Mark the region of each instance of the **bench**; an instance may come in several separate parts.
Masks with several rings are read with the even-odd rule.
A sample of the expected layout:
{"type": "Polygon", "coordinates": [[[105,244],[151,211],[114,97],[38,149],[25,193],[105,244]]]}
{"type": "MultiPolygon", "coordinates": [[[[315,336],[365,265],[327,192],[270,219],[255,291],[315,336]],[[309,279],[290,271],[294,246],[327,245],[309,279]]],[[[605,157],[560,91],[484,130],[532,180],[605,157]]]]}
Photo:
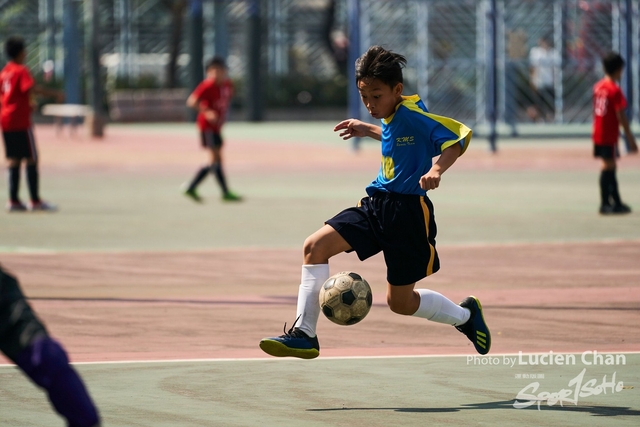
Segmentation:
{"type": "Polygon", "coordinates": [[[111,120],[118,122],[147,122],[170,121],[185,121],[187,118],[187,113],[188,109],[185,104],[188,94],[185,89],[139,89],[137,90],[117,90],[110,94],[108,99],[109,107],[109,112],[111,120]]]}
{"type": "Polygon", "coordinates": [[[68,119],[71,126],[71,133],[74,134],[76,127],[81,121],[84,118],[92,112],[91,108],[85,105],[77,104],[44,104],[41,109],[41,114],[44,116],[53,116],[56,125],[58,134],[62,133],[62,127],[65,119],[68,119]]]}

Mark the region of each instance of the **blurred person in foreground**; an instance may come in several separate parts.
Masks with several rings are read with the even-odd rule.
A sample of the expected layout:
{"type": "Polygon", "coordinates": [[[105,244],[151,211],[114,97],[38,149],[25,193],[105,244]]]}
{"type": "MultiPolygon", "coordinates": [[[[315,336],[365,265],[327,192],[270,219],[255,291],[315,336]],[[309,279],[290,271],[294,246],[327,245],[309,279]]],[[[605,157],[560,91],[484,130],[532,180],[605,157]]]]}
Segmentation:
{"type": "Polygon", "coordinates": [[[67,422],[69,427],[89,427],[98,426],[100,422],[98,413],[81,379],[75,370],[70,366],[67,354],[61,345],[50,337],[45,327],[28,303],[16,278],[3,270],[0,265],[0,351],[15,364],[37,385],[45,390],[53,407],[67,422]]]}
{"type": "Polygon", "coordinates": [[[41,211],[55,211],[57,207],[42,200],[39,194],[39,184],[38,155],[31,122],[32,102],[31,95],[38,95],[53,96],[62,102],[63,96],[60,92],[44,88],[35,84],[34,80],[25,64],[26,56],[26,48],[24,40],[18,37],[10,37],[5,44],[5,52],[10,60],[0,73],[0,118],[8,167],[9,199],[7,206],[8,212],[41,211]],[[31,198],[28,205],[23,204],[19,197],[20,169],[23,160],[26,164],[26,177],[31,198]]]}
{"type": "Polygon", "coordinates": [[[599,183],[600,187],[601,199],[600,213],[605,215],[612,214],[625,214],[631,212],[631,208],[622,202],[619,194],[616,173],[616,157],[618,157],[618,150],[619,128],[622,127],[628,144],[629,153],[634,154],[638,152],[638,148],[634,136],[631,131],[628,120],[624,111],[627,106],[627,102],[620,88],[616,82],[620,81],[624,68],[625,61],[617,52],[609,52],[602,60],[605,76],[593,86],[593,131],[592,136],[594,147],[594,156],[602,159],[602,165],[599,183]]]}

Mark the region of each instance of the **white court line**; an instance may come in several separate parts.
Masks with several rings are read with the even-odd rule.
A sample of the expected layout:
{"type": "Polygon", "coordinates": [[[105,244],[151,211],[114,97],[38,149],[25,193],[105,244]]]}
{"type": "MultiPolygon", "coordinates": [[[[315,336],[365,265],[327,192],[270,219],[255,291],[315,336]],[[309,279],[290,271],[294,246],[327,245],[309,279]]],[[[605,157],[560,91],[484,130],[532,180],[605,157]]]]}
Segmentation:
{"type": "MultiPolygon", "coordinates": [[[[173,363],[201,363],[224,362],[245,362],[268,361],[274,362],[283,361],[298,361],[302,359],[294,358],[264,357],[262,358],[211,358],[189,359],[171,359],[108,361],[78,362],[70,363],[73,365],[107,365],[130,364],[150,364],[173,363]]],[[[481,355],[441,354],[419,355],[362,356],[338,356],[317,358],[315,361],[328,360],[354,360],[387,359],[430,358],[462,358],[473,357],[482,358],[512,356],[518,356],[520,353],[496,353],[498,354],[481,355]]],[[[610,355],[620,354],[629,355],[640,354],[640,351],[613,352],[601,351],[597,353],[601,355],[612,354],[610,355]]],[[[586,351],[593,351],[592,349],[578,352],[554,352],[553,355],[567,355],[571,354],[578,355],[582,354],[586,351]]],[[[537,355],[546,355],[550,352],[544,352],[524,353],[523,351],[522,356],[537,355]]],[[[0,364],[0,368],[7,367],[13,367],[16,365],[8,364],[0,364]]]]}
{"type": "MultiPolygon", "coordinates": [[[[629,239],[612,238],[592,239],[577,239],[571,239],[540,241],[514,241],[480,242],[470,241],[466,242],[439,244],[439,248],[484,248],[507,247],[538,246],[550,245],[559,246],[577,244],[609,244],[640,243],[640,239],[635,238],[629,239]]],[[[76,249],[72,248],[62,249],[46,249],[31,247],[18,247],[0,246],[0,253],[10,255],[15,254],[52,255],[92,255],[101,254],[114,255],[147,253],[152,254],[169,254],[174,253],[178,250],[164,249],[137,249],[121,248],[99,249],[76,249]]],[[[261,246],[250,246],[219,248],[197,248],[181,250],[178,252],[190,254],[205,254],[217,252],[242,252],[246,251],[267,252],[275,250],[299,250],[298,246],[290,246],[275,247],[261,246]]]]}

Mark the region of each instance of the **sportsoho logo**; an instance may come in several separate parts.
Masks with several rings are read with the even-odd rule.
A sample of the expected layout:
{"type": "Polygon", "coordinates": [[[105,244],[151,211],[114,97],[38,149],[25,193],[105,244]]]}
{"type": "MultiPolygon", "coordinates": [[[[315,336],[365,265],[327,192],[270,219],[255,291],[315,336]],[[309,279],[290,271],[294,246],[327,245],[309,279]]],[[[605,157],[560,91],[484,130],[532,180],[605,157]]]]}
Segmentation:
{"type": "MultiPolygon", "coordinates": [[[[541,384],[537,381],[532,382],[520,390],[516,396],[513,407],[519,409],[537,405],[540,411],[541,404],[545,402],[549,406],[569,404],[577,405],[580,398],[585,398],[602,394],[612,394],[622,391],[624,387],[623,381],[616,381],[616,371],[609,378],[607,374],[601,378],[587,378],[587,368],[585,367],[575,377],[568,381],[567,387],[556,391],[541,391],[541,384]]],[[[517,356],[504,355],[499,357],[489,356],[467,356],[467,365],[483,366],[494,365],[506,366],[510,368],[518,367],[527,368],[534,366],[574,366],[579,364],[585,366],[611,366],[626,365],[626,356],[622,354],[599,353],[595,351],[586,351],[580,354],[564,354],[551,352],[540,354],[524,354],[520,351],[517,356]]],[[[534,373],[529,374],[517,373],[514,378],[521,379],[537,379],[544,378],[544,374],[534,373]]]]}

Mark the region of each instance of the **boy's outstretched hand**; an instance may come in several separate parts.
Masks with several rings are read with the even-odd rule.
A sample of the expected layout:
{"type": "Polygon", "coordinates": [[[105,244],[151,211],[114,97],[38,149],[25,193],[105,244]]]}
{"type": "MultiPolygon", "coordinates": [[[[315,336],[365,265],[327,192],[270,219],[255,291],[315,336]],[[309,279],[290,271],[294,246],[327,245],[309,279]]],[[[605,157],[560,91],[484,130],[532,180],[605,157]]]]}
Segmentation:
{"type": "Polygon", "coordinates": [[[356,119],[349,119],[343,121],[339,123],[334,127],[334,131],[344,130],[338,135],[345,140],[347,140],[353,137],[366,137],[366,124],[356,119]]]}
{"type": "Polygon", "coordinates": [[[635,139],[631,139],[628,143],[628,154],[637,154],[638,152],[638,147],[636,142],[635,139]]]}
{"type": "Polygon", "coordinates": [[[379,140],[381,139],[381,128],[378,126],[363,122],[356,119],[348,119],[339,123],[334,127],[334,131],[338,131],[342,130],[339,135],[344,141],[354,137],[370,137],[379,140]]]}

